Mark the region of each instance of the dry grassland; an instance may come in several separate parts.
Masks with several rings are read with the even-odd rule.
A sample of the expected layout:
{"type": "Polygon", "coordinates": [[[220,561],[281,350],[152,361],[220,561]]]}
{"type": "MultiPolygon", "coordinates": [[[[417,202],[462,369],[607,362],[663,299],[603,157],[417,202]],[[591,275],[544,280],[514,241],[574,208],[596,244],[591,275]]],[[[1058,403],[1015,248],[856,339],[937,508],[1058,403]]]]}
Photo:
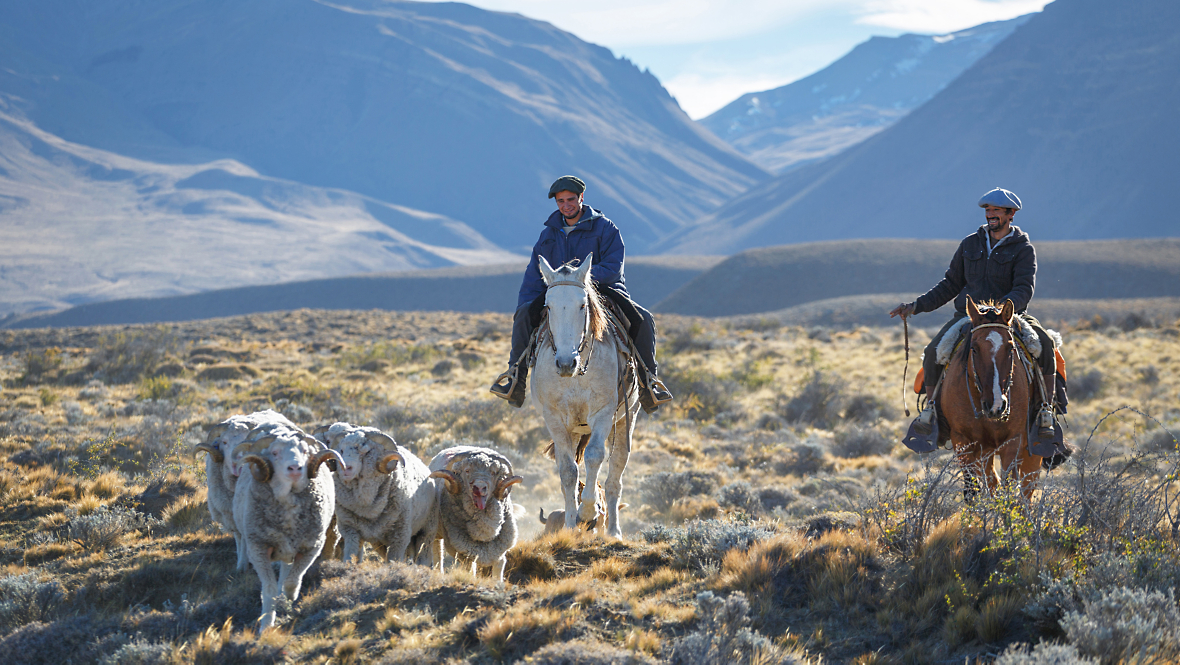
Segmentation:
{"type": "MultiPolygon", "coordinates": [[[[970,507],[961,505],[960,482],[945,450],[922,459],[896,444],[907,420],[901,410],[903,352],[899,327],[839,331],[661,316],[661,371],[679,399],[655,418],[641,417],[624,485],[623,540],[567,532],[541,538],[537,511],[563,507],[554,465],[539,453],[549,440],[536,409],[514,410],[485,392],[507,353],[507,315],[303,311],[152,327],[11,331],[0,334],[0,651],[5,662],[213,663],[308,662],[764,663],[775,662],[1050,662],[1052,648],[1109,661],[1173,661],[1180,652],[1180,613],[1172,593],[1180,578],[1176,444],[1168,433],[1180,426],[1180,331],[1175,325],[1085,323],[1065,330],[1073,395],[1068,430],[1083,451],[1048,478],[1030,506],[1008,492],[970,507]],[[509,554],[508,585],[501,589],[457,569],[442,574],[412,565],[384,563],[371,551],[360,566],[324,560],[309,572],[303,597],[281,611],[280,625],[259,637],[249,628],[260,608],[258,576],[234,571],[233,539],[212,527],[204,501],[203,461],[189,453],[207,427],[231,414],[275,407],[306,428],[338,420],[379,426],[425,459],[454,442],[477,442],[503,451],[526,481],[512,495],[523,508],[521,543],[509,554]],[[1031,652],[1005,651],[1009,644],[1056,641],[1031,652]]],[[[910,383],[926,333],[914,331],[910,383]]]]}

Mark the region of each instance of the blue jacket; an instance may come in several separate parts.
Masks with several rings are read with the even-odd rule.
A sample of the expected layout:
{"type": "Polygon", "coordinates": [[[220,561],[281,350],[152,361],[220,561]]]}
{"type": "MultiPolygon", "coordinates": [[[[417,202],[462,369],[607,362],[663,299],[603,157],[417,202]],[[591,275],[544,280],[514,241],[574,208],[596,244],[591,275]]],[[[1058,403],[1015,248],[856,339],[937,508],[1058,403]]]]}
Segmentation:
{"type": "Polygon", "coordinates": [[[518,298],[518,308],[532,302],[546,290],[539,268],[539,257],[543,256],[553,268],[557,268],[573,259],[584,260],[589,253],[594,252],[591,277],[599,287],[608,287],[628,297],[625,285],[624,270],[624,245],[618,227],[600,212],[584,204],[582,217],[567,235],[562,229],[566,222],[559,211],[554,211],[545,222],[545,227],[533,249],[530,261],[524,275],[518,298]]]}

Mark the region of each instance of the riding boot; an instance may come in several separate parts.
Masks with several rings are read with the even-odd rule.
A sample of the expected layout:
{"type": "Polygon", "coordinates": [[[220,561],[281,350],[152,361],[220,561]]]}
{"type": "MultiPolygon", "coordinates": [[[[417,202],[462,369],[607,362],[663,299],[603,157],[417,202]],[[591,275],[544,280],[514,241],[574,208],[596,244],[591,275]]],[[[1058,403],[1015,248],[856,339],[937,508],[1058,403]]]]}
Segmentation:
{"type": "Polygon", "coordinates": [[[934,363],[932,370],[925,373],[926,405],[914,420],[914,431],[923,436],[928,436],[933,432],[934,421],[937,416],[936,411],[935,393],[941,375],[942,367],[934,363]]]}
{"type": "Polygon", "coordinates": [[[639,401],[646,414],[652,414],[658,411],[659,405],[673,400],[673,396],[660,379],[654,375],[649,379],[641,361],[637,366],[636,370],[639,387],[639,401]]]}

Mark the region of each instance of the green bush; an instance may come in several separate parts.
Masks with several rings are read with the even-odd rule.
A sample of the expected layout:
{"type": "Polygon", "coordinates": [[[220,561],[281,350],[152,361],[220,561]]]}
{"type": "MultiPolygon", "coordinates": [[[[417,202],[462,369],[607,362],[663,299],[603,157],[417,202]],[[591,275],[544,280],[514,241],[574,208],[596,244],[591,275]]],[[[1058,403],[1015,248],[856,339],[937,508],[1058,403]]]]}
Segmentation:
{"type": "Polygon", "coordinates": [[[151,375],[157,367],[164,363],[169,356],[179,353],[183,345],[181,340],[168,329],[162,326],[126,330],[102,336],[89,356],[87,368],[107,383],[128,383],[136,381],[146,375],[151,375]]]}

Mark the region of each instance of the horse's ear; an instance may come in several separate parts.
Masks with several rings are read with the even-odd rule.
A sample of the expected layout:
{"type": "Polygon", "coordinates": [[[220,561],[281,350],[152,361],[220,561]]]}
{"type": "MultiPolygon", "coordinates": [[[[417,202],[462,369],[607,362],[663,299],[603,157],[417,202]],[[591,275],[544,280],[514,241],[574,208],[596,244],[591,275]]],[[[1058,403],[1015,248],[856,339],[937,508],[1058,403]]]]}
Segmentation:
{"type": "Polygon", "coordinates": [[[966,311],[971,320],[973,325],[978,325],[982,317],[982,315],[972,297],[968,294],[966,297],[966,311]]]}
{"type": "Polygon", "coordinates": [[[1006,299],[1000,312],[1000,319],[1005,322],[1010,322],[1014,314],[1014,302],[1010,299],[1006,299]]]}
{"type": "Polygon", "coordinates": [[[575,274],[576,278],[584,284],[588,282],[593,260],[593,251],[586,256],[579,266],[575,274]]]}
{"type": "Polygon", "coordinates": [[[557,276],[555,271],[543,256],[538,256],[538,267],[544,281],[547,285],[555,281],[557,276]]]}

